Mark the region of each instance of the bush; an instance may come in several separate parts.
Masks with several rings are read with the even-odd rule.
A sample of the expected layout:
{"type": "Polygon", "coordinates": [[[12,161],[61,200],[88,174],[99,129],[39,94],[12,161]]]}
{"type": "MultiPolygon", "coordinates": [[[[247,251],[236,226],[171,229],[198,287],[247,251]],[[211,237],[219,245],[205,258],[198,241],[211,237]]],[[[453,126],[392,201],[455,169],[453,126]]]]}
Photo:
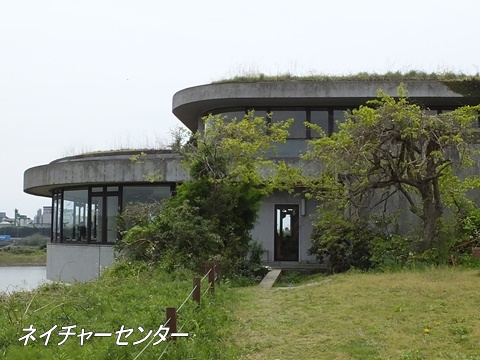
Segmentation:
{"type": "Polygon", "coordinates": [[[372,268],[370,243],[379,236],[367,224],[360,221],[348,221],[337,217],[323,220],[314,228],[312,236],[312,246],[309,250],[310,254],[314,254],[320,261],[326,264],[331,272],[341,272],[349,270],[350,268],[367,269],[372,268]]]}
{"type": "Polygon", "coordinates": [[[242,184],[226,183],[212,184],[205,180],[183,183],[177,189],[177,195],[164,201],[161,207],[153,209],[156,213],[152,213],[152,207],[136,205],[126,209],[119,222],[123,227],[132,226],[124,232],[122,238],[116,245],[121,256],[131,260],[142,260],[150,262],[160,262],[167,270],[182,267],[201,272],[203,261],[219,260],[223,275],[245,274],[246,270],[258,266],[263,249],[253,242],[249,233],[255,222],[261,193],[242,184]]]}
{"type": "MultiPolygon", "coordinates": [[[[192,206],[187,202],[179,206],[174,205],[172,201],[166,201],[163,209],[148,223],[139,223],[123,233],[123,239],[117,243],[121,255],[131,260],[142,260],[152,262],[165,261],[168,254],[172,268],[182,265],[196,270],[200,268],[202,261],[208,260],[202,254],[208,251],[204,248],[220,242],[212,231],[212,224],[198,215],[199,209],[192,206]]],[[[143,209],[148,212],[148,206],[143,209]]],[[[210,249],[213,253],[215,249],[210,249]]]]}
{"type": "Polygon", "coordinates": [[[178,136],[173,147],[180,151],[183,156],[182,163],[191,179],[179,185],[175,196],[164,201],[162,208],[152,216],[146,216],[144,212],[136,213],[132,209],[130,218],[122,220],[127,230],[119,242],[119,248],[124,256],[151,261],[162,261],[166,268],[181,266],[198,271],[204,260],[219,260],[222,274],[233,275],[245,272],[245,268],[252,268],[259,263],[258,249],[253,245],[250,233],[255,224],[260,206],[261,197],[273,189],[275,181],[266,180],[260,171],[264,169],[274,172],[285,167],[268,158],[267,154],[275,148],[274,143],[285,142],[291,120],[266,124],[264,117],[254,117],[254,112],[250,112],[242,119],[227,121],[222,115],[204,117],[205,128],[202,134],[198,133],[185,145],[181,140],[182,136],[178,136]]]}
{"type": "Polygon", "coordinates": [[[40,247],[47,244],[47,241],[48,243],[50,239],[48,236],[44,236],[39,234],[34,234],[29,236],[22,238],[24,239],[19,239],[15,240],[15,244],[18,246],[27,246],[40,247]]]}
{"type": "Polygon", "coordinates": [[[8,246],[8,247],[3,248],[2,250],[6,252],[10,252],[11,254],[24,255],[28,255],[33,254],[37,252],[37,250],[33,248],[27,247],[8,246]]]}
{"type": "Polygon", "coordinates": [[[382,270],[386,270],[395,269],[406,265],[410,257],[414,254],[414,250],[417,246],[420,240],[416,238],[408,236],[395,234],[393,234],[386,236],[373,238],[370,244],[371,254],[371,260],[373,267],[382,270]]]}

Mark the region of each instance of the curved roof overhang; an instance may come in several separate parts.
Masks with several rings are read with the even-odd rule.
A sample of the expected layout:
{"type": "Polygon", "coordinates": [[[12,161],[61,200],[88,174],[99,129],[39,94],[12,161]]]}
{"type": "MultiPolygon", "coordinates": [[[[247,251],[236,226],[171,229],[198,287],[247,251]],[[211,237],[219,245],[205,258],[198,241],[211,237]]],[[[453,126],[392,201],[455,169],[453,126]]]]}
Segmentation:
{"type": "Polygon", "coordinates": [[[480,103],[480,98],[476,96],[465,96],[452,90],[447,81],[431,80],[391,81],[383,80],[366,80],[362,81],[342,80],[328,80],[324,81],[283,81],[218,83],[187,88],[174,94],[172,104],[172,112],[192,131],[197,130],[198,120],[204,115],[219,109],[241,107],[306,106],[324,106],[357,107],[376,97],[379,89],[392,96],[396,96],[398,87],[402,82],[409,94],[410,99],[428,107],[441,106],[454,108],[463,105],[475,105],[480,103]]]}
{"type": "Polygon", "coordinates": [[[182,159],[180,155],[166,152],[151,152],[142,154],[136,162],[132,160],[132,155],[138,155],[141,151],[131,152],[116,152],[94,153],[59,159],[47,164],[27,169],[24,174],[24,192],[34,195],[50,197],[53,189],[65,187],[83,187],[91,185],[141,183],[150,184],[149,176],[153,176],[159,182],[182,182],[188,178],[180,163],[182,159]]]}

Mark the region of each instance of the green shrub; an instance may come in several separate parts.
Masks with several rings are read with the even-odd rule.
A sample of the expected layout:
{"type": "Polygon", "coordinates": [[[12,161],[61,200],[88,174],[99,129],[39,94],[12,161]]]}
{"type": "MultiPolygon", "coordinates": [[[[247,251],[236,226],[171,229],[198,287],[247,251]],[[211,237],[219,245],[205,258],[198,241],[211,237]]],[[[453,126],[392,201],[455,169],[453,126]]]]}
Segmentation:
{"type": "Polygon", "coordinates": [[[414,237],[404,235],[392,234],[390,236],[378,237],[373,238],[370,245],[371,251],[371,260],[373,267],[382,270],[390,270],[399,268],[405,266],[409,260],[410,257],[414,254],[414,250],[420,240],[414,237]]]}
{"type": "Polygon", "coordinates": [[[50,240],[48,236],[44,236],[39,234],[34,234],[29,236],[22,238],[24,239],[19,239],[15,240],[15,244],[21,246],[32,246],[39,247],[46,244],[50,240]]]}
{"type": "Polygon", "coordinates": [[[26,247],[22,247],[12,246],[6,248],[5,251],[9,251],[11,254],[15,254],[26,255],[35,253],[37,250],[37,249],[26,247]]]}
{"type": "Polygon", "coordinates": [[[170,270],[180,267],[201,271],[203,262],[210,260],[219,260],[223,274],[246,274],[245,268],[258,266],[264,249],[253,241],[249,232],[254,226],[260,198],[260,191],[249,188],[243,184],[227,183],[211,184],[205,180],[187,182],[178,187],[176,196],[165,200],[161,208],[154,208],[155,213],[152,214],[152,207],[136,205],[132,208],[127,207],[125,214],[120,215],[119,223],[123,226],[132,226],[124,232],[122,238],[117,244],[120,255],[127,259],[154,262],[161,262],[163,267],[170,270]]]}
{"type": "Polygon", "coordinates": [[[370,228],[368,224],[358,221],[349,221],[336,217],[328,219],[323,219],[314,229],[312,236],[312,246],[309,250],[310,254],[314,254],[321,262],[326,263],[331,272],[341,272],[349,270],[350,268],[367,269],[372,268],[370,243],[379,235],[370,228]]]}

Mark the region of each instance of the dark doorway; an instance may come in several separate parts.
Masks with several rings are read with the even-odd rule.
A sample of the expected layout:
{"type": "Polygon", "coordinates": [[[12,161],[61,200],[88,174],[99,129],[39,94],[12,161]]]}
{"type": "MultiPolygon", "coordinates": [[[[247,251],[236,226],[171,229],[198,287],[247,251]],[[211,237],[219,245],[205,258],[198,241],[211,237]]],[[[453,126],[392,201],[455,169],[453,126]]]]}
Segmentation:
{"type": "Polygon", "coordinates": [[[299,257],[299,205],[275,205],[275,217],[274,240],[274,261],[298,261],[299,257]]]}

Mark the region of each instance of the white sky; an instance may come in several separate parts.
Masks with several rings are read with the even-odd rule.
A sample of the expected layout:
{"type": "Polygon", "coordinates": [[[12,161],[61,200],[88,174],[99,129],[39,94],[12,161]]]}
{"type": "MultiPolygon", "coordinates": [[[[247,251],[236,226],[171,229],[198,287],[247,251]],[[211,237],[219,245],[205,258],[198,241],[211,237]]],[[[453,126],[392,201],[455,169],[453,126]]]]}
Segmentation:
{"type": "Polygon", "coordinates": [[[474,74],[480,71],[479,20],[480,2],[469,0],[405,0],[401,1],[359,0],[245,0],[241,1],[211,0],[129,0],[5,0],[0,2],[0,136],[1,152],[0,209],[12,218],[15,208],[32,218],[41,206],[50,204],[50,199],[23,194],[23,172],[28,168],[79,152],[120,147],[156,146],[158,138],[165,141],[178,122],[171,112],[172,95],[181,89],[252,71],[273,74],[289,72],[297,75],[320,74],[350,74],[362,71],[375,72],[421,70],[429,72],[453,71],[474,74]]]}

